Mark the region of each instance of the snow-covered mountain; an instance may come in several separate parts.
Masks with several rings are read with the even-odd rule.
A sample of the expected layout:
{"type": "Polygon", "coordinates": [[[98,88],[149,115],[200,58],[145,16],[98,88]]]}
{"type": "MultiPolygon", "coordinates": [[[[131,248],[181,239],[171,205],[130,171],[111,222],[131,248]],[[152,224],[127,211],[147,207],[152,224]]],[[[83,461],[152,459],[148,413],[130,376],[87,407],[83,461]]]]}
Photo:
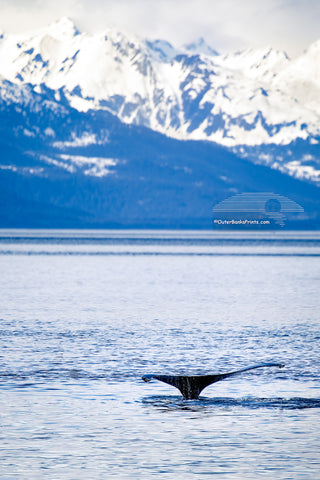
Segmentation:
{"type": "Polygon", "coordinates": [[[271,191],[284,195],[294,194],[307,213],[303,220],[318,225],[318,196],[320,180],[320,75],[319,71],[320,41],[314,44],[299,58],[290,60],[285,53],[268,48],[242,51],[222,56],[201,39],[177,49],[166,40],[147,40],[112,29],[94,35],[79,32],[71,20],[64,18],[59,21],[32,34],[14,35],[0,34],[0,216],[6,225],[15,225],[16,212],[23,212],[23,218],[33,219],[35,210],[40,219],[37,225],[61,225],[57,219],[73,218],[76,226],[85,218],[86,225],[114,225],[119,211],[122,216],[119,225],[160,225],[207,226],[212,202],[243,191],[271,191]],[[43,221],[43,215],[52,220],[43,221]],[[189,196],[195,199],[189,204],[189,196]]]}
{"type": "MultiPolygon", "coordinates": [[[[6,79],[18,85],[31,84],[36,92],[41,92],[45,86],[57,92],[62,90],[70,105],[80,111],[104,109],[114,114],[125,123],[142,125],[177,139],[209,140],[234,149],[238,154],[251,157],[246,148],[269,145],[287,146],[299,139],[317,145],[320,131],[320,41],[315,43],[299,58],[290,60],[286,54],[270,48],[242,51],[228,55],[220,55],[201,39],[176,50],[169,42],[159,40],[149,41],[111,29],[99,34],[80,33],[70,19],[64,18],[57,22],[32,34],[0,36],[0,78],[6,79]]],[[[320,168],[318,157],[308,152],[304,157],[283,154],[267,160],[268,155],[255,148],[253,160],[316,182],[320,181],[320,168]]]]}
{"type": "MultiPolygon", "coordinates": [[[[287,215],[286,228],[320,228],[320,207],[319,188],[312,184],[238,157],[227,149],[212,142],[175,140],[145,127],[126,124],[106,110],[92,110],[82,112],[72,108],[62,90],[57,91],[42,87],[42,93],[36,93],[31,85],[19,86],[4,79],[0,96],[0,227],[80,228],[85,227],[212,228],[212,207],[226,198],[244,192],[275,192],[292,200],[301,206],[300,210],[287,215]]],[[[271,228],[280,228],[272,223],[271,228]]]]}

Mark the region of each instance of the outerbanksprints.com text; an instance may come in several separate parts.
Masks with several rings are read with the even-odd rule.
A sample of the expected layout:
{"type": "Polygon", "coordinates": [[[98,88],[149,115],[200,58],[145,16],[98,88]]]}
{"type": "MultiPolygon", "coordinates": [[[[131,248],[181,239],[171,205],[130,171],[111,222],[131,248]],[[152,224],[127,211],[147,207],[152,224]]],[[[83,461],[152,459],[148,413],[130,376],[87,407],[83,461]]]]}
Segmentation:
{"type": "Polygon", "coordinates": [[[247,220],[249,219],[241,220],[233,220],[235,219],[230,220],[214,219],[214,224],[225,225],[229,225],[227,224],[234,225],[238,224],[245,225],[245,224],[252,225],[263,225],[270,224],[270,221],[268,220],[247,220]]]}

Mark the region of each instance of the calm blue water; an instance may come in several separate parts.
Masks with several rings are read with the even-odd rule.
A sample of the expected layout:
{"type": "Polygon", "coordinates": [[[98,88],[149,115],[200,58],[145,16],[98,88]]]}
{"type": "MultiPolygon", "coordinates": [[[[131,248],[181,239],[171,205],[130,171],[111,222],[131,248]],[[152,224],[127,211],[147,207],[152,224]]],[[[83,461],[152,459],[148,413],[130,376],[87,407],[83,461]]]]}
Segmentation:
{"type": "Polygon", "coordinates": [[[70,231],[7,231],[0,231],[0,391],[1,397],[0,480],[49,480],[144,479],[184,479],[218,478],[230,480],[267,478],[275,480],[320,479],[320,415],[320,321],[320,234],[304,232],[248,233],[222,232],[70,231]],[[177,389],[156,381],[145,383],[140,378],[145,373],[219,373],[271,360],[286,363],[285,369],[271,368],[259,369],[216,383],[203,391],[200,400],[184,401],[177,389]]]}

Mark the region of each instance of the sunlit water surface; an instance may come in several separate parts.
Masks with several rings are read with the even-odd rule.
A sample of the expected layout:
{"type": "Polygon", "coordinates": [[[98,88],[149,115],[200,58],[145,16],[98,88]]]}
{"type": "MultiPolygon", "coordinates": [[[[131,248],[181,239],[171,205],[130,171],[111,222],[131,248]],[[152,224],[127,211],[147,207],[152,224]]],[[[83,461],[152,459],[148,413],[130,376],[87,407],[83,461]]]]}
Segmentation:
{"type": "Polygon", "coordinates": [[[0,391],[1,395],[0,478],[22,480],[62,479],[66,480],[127,479],[179,479],[221,478],[229,480],[250,479],[320,479],[319,389],[320,351],[319,311],[320,237],[317,233],[295,232],[257,233],[214,232],[0,231],[0,391]],[[221,381],[204,390],[199,400],[185,401],[176,389],[156,381],[145,383],[140,378],[145,373],[218,373],[270,361],[284,362],[287,366],[281,370],[275,367],[256,370],[221,381]]]}

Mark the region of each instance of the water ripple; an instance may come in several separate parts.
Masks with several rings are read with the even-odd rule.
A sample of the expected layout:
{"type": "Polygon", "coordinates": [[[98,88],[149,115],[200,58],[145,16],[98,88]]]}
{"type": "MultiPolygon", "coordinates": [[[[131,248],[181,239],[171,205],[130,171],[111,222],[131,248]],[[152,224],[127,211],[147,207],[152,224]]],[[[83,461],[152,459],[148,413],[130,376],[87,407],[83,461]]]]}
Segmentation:
{"type": "Polygon", "coordinates": [[[185,410],[192,411],[196,411],[220,409],[228,409],[236,407],[241,407],[251,409],[259,409],[263,408],[274,409],[284,409],[288,410],[312,408],[320,408],[320,398],[305,398],[301,397],[285,398],[278,397],[274,398],[262,398],[248,397],[240,398],[222,397],[208,398],[204,397],[197,400],[186,400],[179,396],[158,396],[150,396],[142,398],[142,405],[149,407],[153,407],[162,411],[180,411],[185,410]]]}

